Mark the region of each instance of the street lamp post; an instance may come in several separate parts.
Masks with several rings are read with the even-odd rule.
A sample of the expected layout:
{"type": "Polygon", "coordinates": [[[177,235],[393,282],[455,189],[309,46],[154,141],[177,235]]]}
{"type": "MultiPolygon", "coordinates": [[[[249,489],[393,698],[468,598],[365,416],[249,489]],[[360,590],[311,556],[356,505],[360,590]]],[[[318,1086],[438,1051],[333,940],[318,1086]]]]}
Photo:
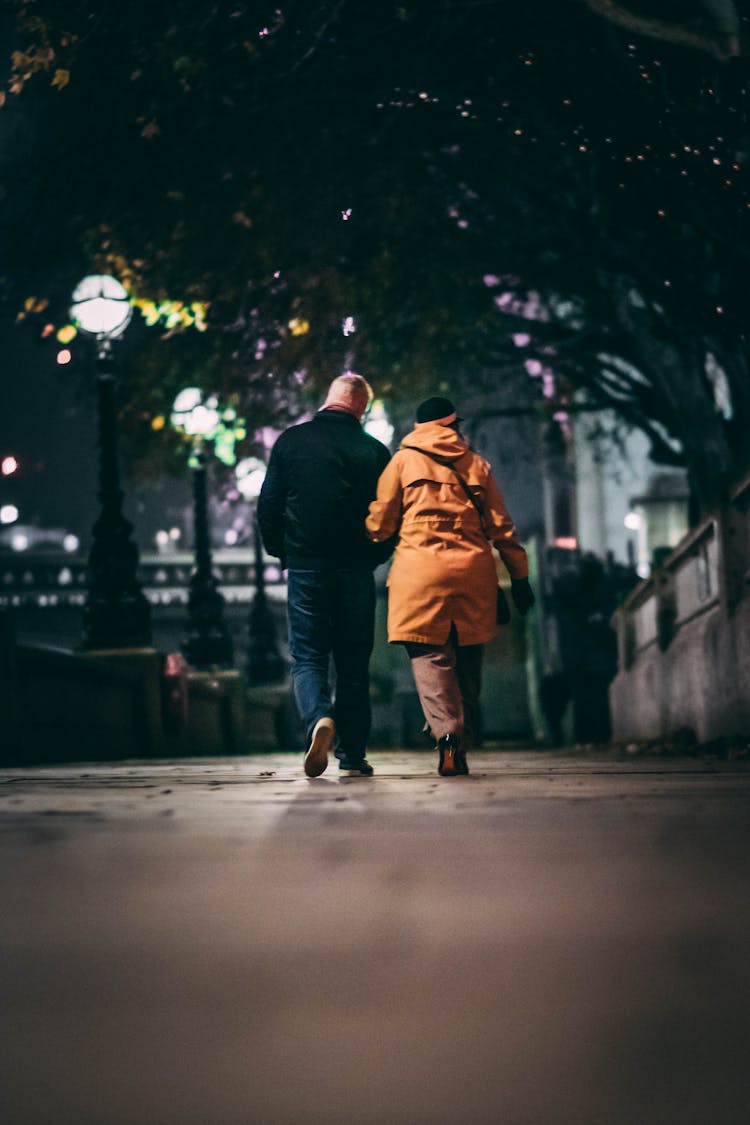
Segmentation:
{"type": "Polygon", "coordinates": [[[248,623],[248,641],[247,676],[250,684],[267,684],[277,682],[284,676],[285,664],[279,649],[276,632],[276,624],[269,605],[265,587],[265,580],[261,536],[256,512],[254,516],[254,566],[256,593],[251,605],[248,623]]]}
{"type": "Polygon", "coordinates": [[[208,506],[207,479],[208,457],[205,444],[215,433],[220,423],[220,416],[211,398],[204,404],[202,393],[198,388],[187,388],[175,398],[171,420],[173,427],[192,439],[192,449],[189,461],[192,472],[193,493],[195,566],[189,582],[188,633],[181,646],[186,658],[194,668],[230,667],[234,658],[232,639],[224,619],[224,600],[213,572],[208,506]]]}
{"type": "Polygon", "coordinates": [[[83,278],[72,294],[71,314],[81,330],[95,341],[98,427],[100,514],[92,529],[92,543],[89,555],[87,600],[83,612],[84,630],[83,647],[89,649],[114,649],[148,646],[151,640],[150,607],[137,579],[138,549],[132,537],[133,526],[123,515],[117,447],[115,383],[112,367],[112,342],[121,336],[129,323],[132,311],[126,290],[114,277],[103,275],[94,275],[83,278]]]}
{"type": "MultiPolygon", "coordinates": [[[[262,544],[256,508],[253,515],[254,549],[254,572],[256,592],[251,604],[248,622],[247,678],[249,683],[260,685],[277,682],[284,676],[285,664],[278,645],[276,625],[268,600],[266,589],[262,544]]],[[[257,458],[248,458],[237,465],[236,472],[237,486],[244,499],[256,505],[265,475],[265,464],[257,458]]]]}

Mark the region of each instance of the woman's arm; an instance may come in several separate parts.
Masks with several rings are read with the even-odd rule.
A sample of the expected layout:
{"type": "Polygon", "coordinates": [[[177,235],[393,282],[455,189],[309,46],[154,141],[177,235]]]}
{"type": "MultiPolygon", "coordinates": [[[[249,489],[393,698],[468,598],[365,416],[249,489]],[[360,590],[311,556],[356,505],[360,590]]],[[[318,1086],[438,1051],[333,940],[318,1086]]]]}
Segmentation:
{"type": "Polygon", "coordinates": [[[401,522],[402,502],[402,489],[398,453],[388,464],[379,478],[376,497],[369,506],[369,513],[366,519],[366,529],[369,536],[375,543],[389,539],[397,533],[401,522]]]}
{"type": "Polygon", "coordinates": [[[527,554],[520,542],[516,529],[506,507],[498,486],[490,472],[487,479],[485,498],[485,515],[488,537],[497,549],[510,576],[513,581],[527,578],[529,571],[527,554]]]}

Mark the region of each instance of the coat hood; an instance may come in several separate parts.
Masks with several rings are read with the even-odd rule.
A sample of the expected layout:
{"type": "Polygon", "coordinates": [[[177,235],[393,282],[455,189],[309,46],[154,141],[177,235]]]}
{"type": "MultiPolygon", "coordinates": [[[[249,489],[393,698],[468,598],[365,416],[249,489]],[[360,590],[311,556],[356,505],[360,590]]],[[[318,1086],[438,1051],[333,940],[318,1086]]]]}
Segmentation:
{"type": "Polygon", "coordinates": [[[420,424],[416,424],[411,432],[403,439],[401,446],[415,447],[440,457],[452,460],[459,458],[469,450],[468,442],[453,427],[441,425],[435,422],[428,422],[420,424]]]}

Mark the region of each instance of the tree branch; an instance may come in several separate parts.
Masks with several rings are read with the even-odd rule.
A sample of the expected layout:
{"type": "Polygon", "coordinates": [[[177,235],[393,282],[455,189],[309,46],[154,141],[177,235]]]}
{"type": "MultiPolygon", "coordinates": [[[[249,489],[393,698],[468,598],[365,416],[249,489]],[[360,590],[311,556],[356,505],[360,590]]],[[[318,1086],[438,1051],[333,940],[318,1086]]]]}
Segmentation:
{"type": "Polygon", "coordinates": [[[739,22],[734,4],[729,0],[703,0],[703,6],[710,11],[717,26],[714,33],[691,29],[685,25],[639,14],[612,0],[582,0],[592,11],[608,20],[643,36],[710,53],[723,62],[742,53],[739,32],[739,22]]]}

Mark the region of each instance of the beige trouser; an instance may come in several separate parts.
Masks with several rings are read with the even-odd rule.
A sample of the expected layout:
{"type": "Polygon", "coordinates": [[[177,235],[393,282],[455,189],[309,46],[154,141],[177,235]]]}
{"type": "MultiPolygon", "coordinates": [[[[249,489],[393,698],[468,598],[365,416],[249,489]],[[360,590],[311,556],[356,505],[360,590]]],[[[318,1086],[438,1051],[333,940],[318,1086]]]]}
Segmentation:
{"type": "Polygon", "coordinates": [[[410,658],[416,687],[427,725],[436,741],[446,734],[455,734],[465,746],[478,745],[481,739],[479,715],[479,697],[481,686],[482,645],[461,646],[457,644],[456,632],[453,628],[447,643],[441,646],[407,643],[405,647],[410,658]]]}

